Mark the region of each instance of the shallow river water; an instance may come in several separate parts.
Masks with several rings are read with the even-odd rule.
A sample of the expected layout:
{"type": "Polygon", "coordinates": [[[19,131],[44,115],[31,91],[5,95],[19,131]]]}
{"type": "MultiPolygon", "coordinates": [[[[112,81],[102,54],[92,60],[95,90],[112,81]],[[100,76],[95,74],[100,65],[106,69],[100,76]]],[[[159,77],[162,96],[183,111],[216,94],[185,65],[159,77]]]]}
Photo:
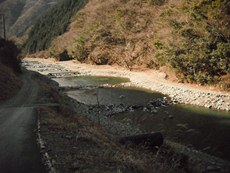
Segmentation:
{"type": "MultiPolygon", "coordinates": [[[[144,111],[141,109],[133,110],[129,112],[117,113],[112,116],[113,119],[122,122],[132,124],[148,132],[157,131],[161,131],[165,138],[185,145],[210,154],[230,161],[230,114],[227,112],[208,109],[196,106],[177,104],[179,105],[160,106],[155,108],[153,112],[144,111]]],[[[127,106],[138,105],[144,107],[152,100],[160,99],[161,101],[165,96],[162,94],[139,88],[123,88],[119,87],[117,88],[100,88],[86,89],[67,91],[68,95],[85,104],[116,105],[121,105],[127,106]]],[[[97,85],[109,83],[110,84],[115,84],[129,81],[125,78],[117,78],[80,76],[82,77],[60,79],[56,79],[59,83],[63,82],[67,85],[82,86],[97,85]]]]}

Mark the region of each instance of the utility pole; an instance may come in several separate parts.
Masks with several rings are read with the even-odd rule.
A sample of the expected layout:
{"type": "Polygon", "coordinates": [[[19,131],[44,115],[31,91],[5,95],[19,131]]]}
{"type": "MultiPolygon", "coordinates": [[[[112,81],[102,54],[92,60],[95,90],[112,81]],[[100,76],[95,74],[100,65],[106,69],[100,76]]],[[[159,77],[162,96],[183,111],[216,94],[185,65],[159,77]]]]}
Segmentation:
{"type": "Polygon", "coordinates": [[[6,41],[6,31],[5,22],[5,18],[4,14],[0,14],[0,25],[1,35],[0,35],[1,37],[3,33],[3,37],[6,41]]]}

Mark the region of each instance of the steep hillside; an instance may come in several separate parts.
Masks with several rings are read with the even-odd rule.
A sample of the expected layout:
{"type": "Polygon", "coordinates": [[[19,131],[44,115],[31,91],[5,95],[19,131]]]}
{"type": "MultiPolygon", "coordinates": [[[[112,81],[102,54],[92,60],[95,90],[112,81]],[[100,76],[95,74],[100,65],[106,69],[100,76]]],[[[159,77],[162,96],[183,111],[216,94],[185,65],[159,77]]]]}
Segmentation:
{"type": "Polygon", "coordinates": [[[22,36],[26,29],[31,26],[36,19],[52,7],[55,3],[59,1],[60,0],[1,0],[0,3],[0,12],[4,14],[5,14],[6,20],[7,35],[10,37],[13,35],[20,36],[22,36]]]}
{"type": "Polygon", "coordinates": [[[67,31],[67,27],[69,26],[71,17],[80,9],[84,6],[87,1],[85,0],[66,0],[61,2],[40,18],[35,24],[32,30],[29,35],[29,38],[25,46],[30,52],[34,52],[38,51],[43,50],[49,47],[52,40],[56,37],[62,34],[67,31]]]}
{"type": "MultiPolygon", "coordinates": [[[[163,68],[175,73],[184,82],[207,84],[218,84],[226,89],[230,89],[230,83],[229,79],[230,73],[230,2],[227,0],[118,0],[120,1],[110,0],[105,1],[97,0],[91,0],[85,7],[72,17],[72,21],[69,31],[53,40],[52,45],[48,48],[49,56],[58,57],[60,53],[64,52],[82,62],[98,64],[117,64],[131,69],[135,66],[139,66],[158,69],[163,68]]],[[[48,46],[41,42],[37,42],[39,48],[35,45],[32,51],[39,50],[48,46]]],[[[42,39],[47,30],[36,39],[42,39]]],[[[38,29],[43,33],[44,26],[38,29]]],[[[36,27],[30,36],[37,32],[36,27]]]]}
{"type": "Polygon", "coordinates": [[[16,47],[14,43],[10,41],[6,41],[2,39],[0,39],[0,102],[13,96],[19,90],[21,86],[21,82],[17,74],[21,72],[20,65],[20,60],[18,59],[20,52],[20,50],[16,47]]]}

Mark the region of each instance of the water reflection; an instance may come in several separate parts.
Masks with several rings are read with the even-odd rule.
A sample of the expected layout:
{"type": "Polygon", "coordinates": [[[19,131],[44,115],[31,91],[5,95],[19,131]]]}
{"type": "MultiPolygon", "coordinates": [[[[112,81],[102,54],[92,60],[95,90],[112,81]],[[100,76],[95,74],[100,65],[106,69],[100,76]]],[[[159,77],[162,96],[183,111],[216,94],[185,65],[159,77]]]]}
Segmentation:
{"type": "MultiPolygon", "coordinates": [[[[155,107],[153,111],[149,112],[142,109],[129,112],[124,112],[113,115],[115,120],[131,123],[147,131],[161,131],[167,139],[180,143],[222,158],[230,161],[230,114],[227,112],[207,109],[196,106],[186,105],[171,105],[166,107],[155,107]]],[[[96,88],[98,89],[86,90],[80,90],[68,91],[67,94],[80,102],[87,104],[97,104],[98,101],[100,105],[125,105],[123,106],[141,105],[144,107],[153,99],[157,98],[162,99],[164,95],[147,90],[145,90],[138,88],[96,88]]],[[[97,77],[84,77],[80,78],[73,78],[61,79],[69,81],[68,85],[95,85],[107,83],[113,84],[128,81],[128,79],[121,78],[97,77]]]]}

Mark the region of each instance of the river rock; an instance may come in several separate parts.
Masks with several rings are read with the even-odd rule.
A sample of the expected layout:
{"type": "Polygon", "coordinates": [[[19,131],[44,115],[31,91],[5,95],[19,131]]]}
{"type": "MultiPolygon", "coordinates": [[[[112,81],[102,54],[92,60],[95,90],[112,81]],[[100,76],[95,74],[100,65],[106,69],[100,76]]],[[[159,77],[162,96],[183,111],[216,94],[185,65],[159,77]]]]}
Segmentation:
{"type": "Polygon", "coordinates": [[[154,132],[156,133],[143,134],[132,136],[128,136],[120,138],[119,142],[124,145],[131,144],[135,145],[139,145],[144,146],[150,149],[155,149],[156,146],[160,147],[163,143],[163,135],[159,132],[154,132]]]}
{"type": "Polygon", "coordinates": [[[173,115],[169,115],[168,118],[169,119],[173,119],[175,117],[173,115]]]}
{"type": "Polygon", "coordinates": [[[81,168],[81,166],[78,162],[74,162],[74,164],[73,162],[70,168],[72,171],[75,171],[81,168]]]}
{"type": "Polygon", "coordinates": [[[206,167],[206,171],[211,172],[220,172],[221,171],[221,167],[214,165],[210,165],[206,167]]]}
{"type": "Polygon", "coordinates": [[[120,99],[124,99],[126,97],[124,95],[120,95],[119,97],[120,99]]]}

